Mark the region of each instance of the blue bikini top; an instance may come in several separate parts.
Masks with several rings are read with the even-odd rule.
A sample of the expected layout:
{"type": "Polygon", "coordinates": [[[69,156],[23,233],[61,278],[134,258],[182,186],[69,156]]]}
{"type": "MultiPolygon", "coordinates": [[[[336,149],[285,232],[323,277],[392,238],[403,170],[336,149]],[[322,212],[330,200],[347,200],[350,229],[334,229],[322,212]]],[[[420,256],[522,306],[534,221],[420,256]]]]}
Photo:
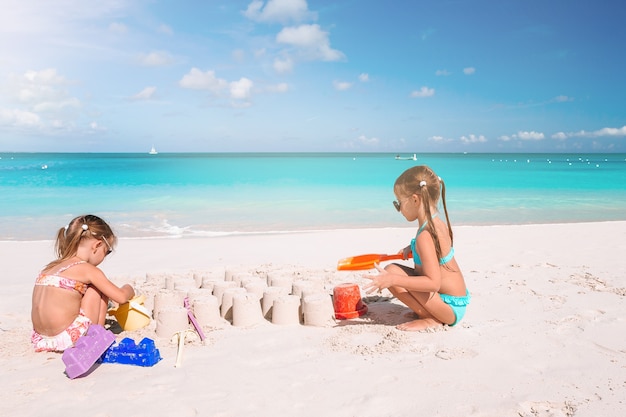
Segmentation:
{"type": "MultiPolygon", "coordinates": [[[[413,256],[414,262],[415,264],[420,266],[422,265],[421,260],[417,252],[415,238],[411,239],[411,248],[413,256]]],[[[449,254],[439,260],[439,265],[444,265],[450,261],[454,256],[454,248],[451,246],[449,254]]],[[[421,225],[417,232],[416,237],[422,232],[428,223],[427,221],[422,225],[421,225]]],[[[431,217],[435,217],[438,215],[436,214],[431,217]]]]}

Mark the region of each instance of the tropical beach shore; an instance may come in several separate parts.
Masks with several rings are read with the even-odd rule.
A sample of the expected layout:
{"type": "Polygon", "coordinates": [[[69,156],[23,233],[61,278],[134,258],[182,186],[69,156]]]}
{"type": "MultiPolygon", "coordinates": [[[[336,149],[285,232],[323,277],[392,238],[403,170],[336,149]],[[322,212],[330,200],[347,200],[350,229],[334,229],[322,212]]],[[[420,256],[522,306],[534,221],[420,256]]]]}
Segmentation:
{"type": "MultiPolygon", "coordinates": [[[[428,333],[404,333],[393,326],[407,319],[408,310],[387,294],[365,297],[370,311],[358,319],[337,322],[327,326],[279,325],[266,321],[251,327],[238,327],[226,322],[207,331],[205,340],[192,339],[185,347],[181,367],[175,367],[177,345],[167,338],[158,338],[152,327],[118,334],[117,339],[153,337],[163,359],[151,368],[105,363],[83,378],[68,379],[60,354],[34,353],[30,345],[30,296],[37,271],[53,257],[53,241],[0,241],[0,262],[3,272],[0,300],[0,415],[7,416],[340,416],[622,416],[626,405],[626,285],[623,255],[626,251],[626,221],[613,222],[493,226],[462,226],[454,228],[456,255],[473,297],[465,318],[458,326],[428,333]]],[[[357,254],[395,252],[412,238],[414,228],[387,228],[181,239],[121,239],[116,251],[100,266],[114,282],[144,283],[156,277],[188,277],[236,269],[263,277],[280,270],[300,279],[320,283],[329,294],[337,284],[349,282],[364,284],[363,272],[336,271],[337,259],[357,254]]]]}

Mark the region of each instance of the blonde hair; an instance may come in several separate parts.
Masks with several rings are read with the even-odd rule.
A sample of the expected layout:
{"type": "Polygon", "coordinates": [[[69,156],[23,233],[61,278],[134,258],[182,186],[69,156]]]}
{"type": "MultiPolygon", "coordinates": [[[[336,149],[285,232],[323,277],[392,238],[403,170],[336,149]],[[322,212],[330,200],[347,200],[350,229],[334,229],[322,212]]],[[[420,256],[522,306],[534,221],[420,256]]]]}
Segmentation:
{"type": "Polygon", "coordinates": [[[445,196],[446,191],[444,181],[432,171],[430,167],[423,165],[409,168],[400,175],[395,182],[394,189],[399,194],[405,196],[410,196],[415,194],[420,196],[426,216],[427,224],[426,228],[430,233],[433,239],[438,259],[443,257],[438,235],[432,219],[431,207],[437,207],[440,197],[442,201],[451,243],[453,246],[453,234],[448,214],[445,196]]]}
{"type": "Polygon", "coordinates": [[[104,220],[97,216],[89,214],[76,217],[69,222],[67,226],[63,227],[58,230],[55,245],[55,251],[57,255],[57,259],[49,263],[44,269],[48,269],[76,255],[79,246],[82,239],[93,238],[100,240],[106,240],[107,244],[114,248],[117,242],[117,238],[110,227],[104,220]]]}

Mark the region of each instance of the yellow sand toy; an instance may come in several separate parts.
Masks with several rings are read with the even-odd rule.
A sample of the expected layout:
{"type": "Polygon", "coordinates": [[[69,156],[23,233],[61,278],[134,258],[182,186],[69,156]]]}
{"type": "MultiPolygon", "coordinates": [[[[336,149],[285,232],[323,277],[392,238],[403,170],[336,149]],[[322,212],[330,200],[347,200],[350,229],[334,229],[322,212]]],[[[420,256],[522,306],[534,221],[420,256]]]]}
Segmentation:
{"type": "Polygon", "coordinates": [[[144,306],[145,297],[143,294],[132,299],[128,302],[120,305],[116,308],[112,308],[108,310],[108,314],[114,316],[124,331],[133,331],[147,326],[150,322],[150,312],[144,306]]]}

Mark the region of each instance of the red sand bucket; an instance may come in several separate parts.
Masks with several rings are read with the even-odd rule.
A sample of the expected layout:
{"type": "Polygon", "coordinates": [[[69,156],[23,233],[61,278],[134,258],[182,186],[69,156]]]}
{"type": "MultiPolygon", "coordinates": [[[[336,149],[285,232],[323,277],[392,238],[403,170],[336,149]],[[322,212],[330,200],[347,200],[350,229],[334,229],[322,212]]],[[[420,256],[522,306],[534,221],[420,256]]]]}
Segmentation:
{"type": "Polygon", "coordinates": [[[368,309],[361,299],[360,290],[357,284],[345,283],[347,284],[341,284],[333,288],[333,305],[336,319],[340,319],[340,320],[357,318],[367,313],[368,309]]]}

